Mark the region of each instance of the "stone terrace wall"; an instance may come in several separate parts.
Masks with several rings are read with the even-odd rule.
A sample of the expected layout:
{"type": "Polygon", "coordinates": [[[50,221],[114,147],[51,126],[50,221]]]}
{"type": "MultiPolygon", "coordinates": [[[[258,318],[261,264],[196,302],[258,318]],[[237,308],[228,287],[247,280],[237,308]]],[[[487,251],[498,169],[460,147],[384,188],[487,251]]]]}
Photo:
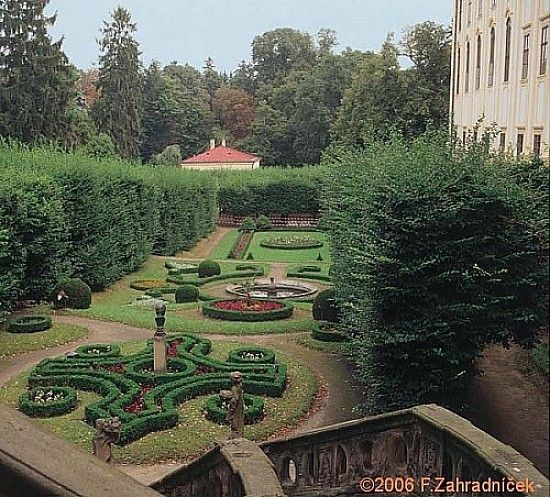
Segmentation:
{"type": "MultiPolygon", "coordinates": [[[[435,405],[428,405],[347,423],[274,442],[265,443],[260,446],[271,460],[285,492],[290,497],[311,495],[316,496],[365,495],[361,490],[359,484],[363,478],[394,476],[414,479],[417,483],[414,493],[429,495],[428,481],[430,477],[434,487],[437,478],[485,481],[489,477],[500,480],[512,477],[517,481],[527,478],[536,484],[534,497],[548,497],[548,481],[526,458],[510,447],[503,444],[455,414],[435,405]],[[421,477],[426,477],[424,491],[420,492],[421,477]]],[[[498,497],[490,492],[483,493],[484,497],[498,497]]],[[[518,495],[522,494],[504,493],[498,495],[518,495]]]]}

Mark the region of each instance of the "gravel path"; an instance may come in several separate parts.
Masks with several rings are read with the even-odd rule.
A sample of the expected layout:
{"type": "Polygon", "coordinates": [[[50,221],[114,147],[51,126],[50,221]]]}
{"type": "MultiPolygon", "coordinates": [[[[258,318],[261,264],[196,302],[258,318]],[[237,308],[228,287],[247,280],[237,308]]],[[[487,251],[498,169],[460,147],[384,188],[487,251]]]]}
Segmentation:
{"type": "Polygon", "coordinates": [[[205,238],[200,241],[191,249],[187,251],[182,251],[175,255],[179,258],[200,259],[203,259],[208,257],[223,238],[227,232],[231,231],[234,228],[217,227],[217,229],[205,238]]]}

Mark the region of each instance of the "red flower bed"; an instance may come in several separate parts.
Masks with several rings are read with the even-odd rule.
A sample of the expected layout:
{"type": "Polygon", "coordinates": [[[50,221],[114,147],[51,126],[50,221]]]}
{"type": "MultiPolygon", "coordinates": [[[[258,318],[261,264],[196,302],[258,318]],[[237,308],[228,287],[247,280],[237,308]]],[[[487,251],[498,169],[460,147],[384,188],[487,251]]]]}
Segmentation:
{"type": "Polygon", "coordinates": [[[118,364],[104,365],[94,365],[94,369],[99,370],[110,372],[118,374],[123,374],[125,370],[125,366],[124,364],[116,363],[118,364]]]}
{"type": "Polygon", "coordinates": [[[176,357],[178,356],[177,347],[179,345],[183,342],[181,339],[171,341],[168,345],[167,350],[167,357],[176,357]]]}
{"type": "Polygon", "coordinates": [[[198,365],[194,374],[198,376],[212,373],[215,371],[213,367],[202,365],[198,365]]]}
{"type": "Polygon", "coordinates": [[[142,390],[141,390],[140,394],[135,397],[130,405],[124,407],[124,411],[130,413],[136,413],[141,412],[144,408],[144,402],[143,398],[146,393],[150,391],[154,387],[147,385],[146,386],[142,386],[142,390]]]}
{"type": "Polygon", "coordinates": [[[246,312],[262,312],[278,310],[284,307],[282,303],[271,301],[265,301],[251,300],[248,304],[246,300],[228,300],[224,301],[216,302],[212,305],[216,308],[224,310],[246,312]]]}
{"type": "Polygon", "coordinates": [[[243,231],[240,235],[236,243],[232,249],[229,255],[229,259],[240,259],[243,257],[244,253],[248,247],[253,236],[253,231],[243,231]]]}

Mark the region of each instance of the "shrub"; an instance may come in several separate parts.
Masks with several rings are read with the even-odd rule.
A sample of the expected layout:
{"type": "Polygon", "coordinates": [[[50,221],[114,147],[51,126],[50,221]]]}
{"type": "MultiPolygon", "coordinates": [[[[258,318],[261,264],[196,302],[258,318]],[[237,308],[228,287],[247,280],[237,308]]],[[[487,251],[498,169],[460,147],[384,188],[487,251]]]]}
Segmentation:
{"type": "Polygon", "coordinates": [[[61,281],[56,287],[54,295],[54,307],[59,308],[86,309],[91,306],[92,296],[90,287],[80,279],[76,278],[61,281]],[[58,298],[58,297],[62,291],[67,296],[64,298],[58,298]]]}
{"type": "Polygon", "coordinates": [[[15,333],[32,333],[46,331],[52,327],[52,319],[48,316],[40,316],[37,315],[33,316],[29,316],[16,319],[10,322],[10,332],[15,333]]]}
{"type": "Polygon", "coordinates": [[[312,326],[312,338],[324,342],[336,343],[347,342],[351,340],[350,336],[335,329],[334,323],[324,322],[314,322],[312,326]]]}
{"type": "MultiPolygon", "coordinates": [[[[215,423],[220,424],[228,424],[227,420],[228,408],[220,396],[216,395],[209,398],[206,403],[205,410],[206,418],[215,423]]],[[[244,405],[245,403],[244,418],[245,424],[252,424],[261,420],[264,415],[264,399],[261,397],[244,394],[244,405]]]]}
{"type": "Polygon", "coordinates": [[[176,303],[195,302],[199,299],[199,291],[197,287],[192,285],[185,285],[177,288],[175,295],[175,299],[176,303]]]}
{"type": "Polygon", "coordinates": [[[251,217],[246,217],[242,222],[240,226],[240,231],[253,231],[255,228],[255,222],[253,218],[251,217]]]}
{"type": "Polygon", "coordinates": [[[63,415],[75,409],[77,404],[77,393],[73,388],[67,387],[36,387],[25,392],[20,396],[19,403],[19,409],[25,414],[31,417],[50,417],[63,415]]]}
{"type": "Polygon", "coordinates": [[[221,268],[220,264],[214,261],[210,260],[205,260],[200,263],[198,269],[198,274],[199,278],[204,278],[209,277],[216,276],[221,274],[221,268]]]}
{"type": "Polygon", "coordinates": [[[543,319],[544,288],[540,241],[527,208],[532,201],[527,191],[510,177],[509,171],[478,150],[466,151],[448,148],[446,136],[430,134],[409,144],[398,138],[385,145],[374,145],[360,155],[343,153],[335,161],[327,182],[332,186],[327,192],[327,209],[333,253],[334,283],[343,306],[341,330],[354,335],[354,362],[363,381],[370,411],[379,412],[432,402],[456,408],[461,407],[472,377],[477,373],[476,360],[487,343],[532,345],[543,319]]]}
{"type": "Polygon", "coordinates": [[[267,230],[272,229],[273,225],[268,217],[263,214],[258,216],[255,223],[255,229],[259,231],[263,231],[267,230]]]}
{"type": "Polygon", "coordinates": [[[317,257],[317,261],[323,261],[323,258],[321,253],[319,252],[318,256],[317,257]]]}
{"type": "Polygon", "coordinates": [[[327,321],[333,323],[337,323],[340,318],[340,308],[337,302],[337,297],[335,289],[327,289],[319,292],[314,301],[312,310],[314,319],[320,321],[327,321]]]}
{"type": "Polygon", "coordinates": [[[246,260],[254,260],[254,256],[253,256],[252,252],[251,252],[247,255],[246,260]]]}

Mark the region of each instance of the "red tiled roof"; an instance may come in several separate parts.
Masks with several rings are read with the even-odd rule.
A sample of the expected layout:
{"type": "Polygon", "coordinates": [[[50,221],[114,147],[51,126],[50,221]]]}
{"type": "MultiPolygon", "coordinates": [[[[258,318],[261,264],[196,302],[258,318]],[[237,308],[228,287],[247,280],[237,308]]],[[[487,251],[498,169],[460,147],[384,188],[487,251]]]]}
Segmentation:
{"type": "Polygon", "coordinates": [[[184,160],[182,163],[221,163],[244,162],[255,162],[261,159],[254,155],[236,150],[229,147],[223,146],[221,145],[184,160]]]}

